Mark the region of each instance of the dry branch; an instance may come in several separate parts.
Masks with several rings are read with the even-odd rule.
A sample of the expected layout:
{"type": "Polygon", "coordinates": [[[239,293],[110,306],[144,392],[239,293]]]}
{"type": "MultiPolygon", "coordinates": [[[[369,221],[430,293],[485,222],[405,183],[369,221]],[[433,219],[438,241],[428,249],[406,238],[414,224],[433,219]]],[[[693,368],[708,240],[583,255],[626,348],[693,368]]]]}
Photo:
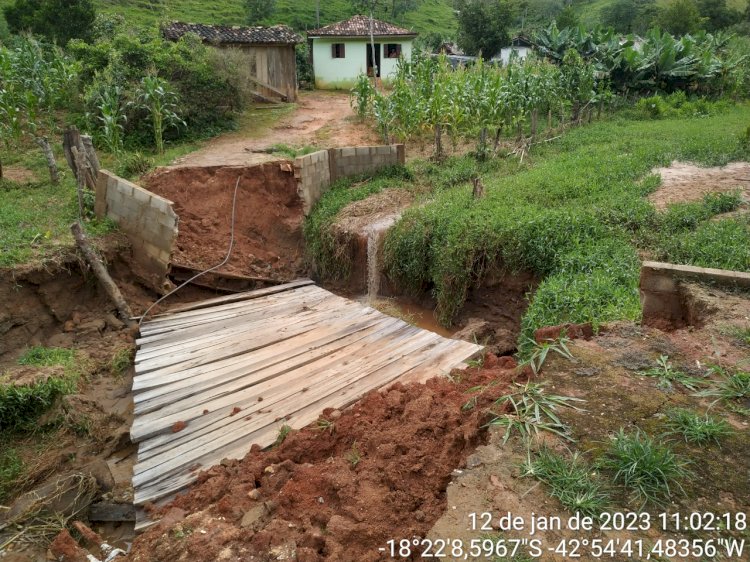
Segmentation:
{"type": "Polygon", "coordinates": [[[133,315],[128,304],[124,299],[119,289],[110,276],[106,268],[91,247],[87,239],[79,222],[75,222],[70,226],[77,245],[86,261],[91,268],[100,284],[109,298],[116,307],[121,320],[131,327],[135,325],[131,319],[133,315]]]}

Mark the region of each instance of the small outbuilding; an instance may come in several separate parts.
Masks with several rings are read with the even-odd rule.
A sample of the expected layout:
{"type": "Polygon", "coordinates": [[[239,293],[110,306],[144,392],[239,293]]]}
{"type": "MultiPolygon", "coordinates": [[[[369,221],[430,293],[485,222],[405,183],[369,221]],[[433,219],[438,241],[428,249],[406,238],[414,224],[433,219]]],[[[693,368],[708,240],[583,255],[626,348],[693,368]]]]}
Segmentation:
{"type": "Polygon", "coordinates": [[[374,75],[386,81],[395,74],[399,57],[410,59],[413,40],[417,37],[417,33],[380,20],[373,20],[374,54],[371,45],[370,17],[357,15],[347,20],[335,23],[307,32],[308,38],[312,45],[312,58],[316,88],[325,89],[351,89],[360,74],[374,75]]]}
{"type": "Polygon", "coordinates": [[[255,93],[264,98],[269,98],[292,102],[296,100],[298,87],[297,82],[295,46],[303,41],[302,37],[286,26],[280,25],[269,27],[249,27],[210,25],[177,22],[173,22],[162,26],[162,35],[169,40],[176,41],[188,33],[196,34],[205,43],[218,48],[238,48],[246,56],[255,93]]]}

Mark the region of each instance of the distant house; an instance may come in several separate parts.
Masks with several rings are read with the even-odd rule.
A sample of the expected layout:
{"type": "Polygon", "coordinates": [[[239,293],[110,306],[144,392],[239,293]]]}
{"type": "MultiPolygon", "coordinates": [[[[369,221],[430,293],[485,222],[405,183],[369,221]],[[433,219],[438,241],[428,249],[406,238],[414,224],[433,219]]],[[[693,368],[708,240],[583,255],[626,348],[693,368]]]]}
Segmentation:
{"type": "Polygon", "coordinates": [[[162,26],[162,35],[169,40],[176,41],[189,32],[196,34],[207,44],[220,48],[238,48],[246,55],[253,84],[253,92],[262,97],[292,102],[297,99],[297,85],[295,45],[302,42],[303,38],[287,27],[282,25],[270,27],[248,27],[209,25],[175,22],[162,26]]]}
{"type": "Polygon", "coordinates": [[[376,67],[376,76],[385,80],[395,74],[398,59],[402,56],[407,59],[411,58],[412,45],[417,33],[379,20],[373,20],[373,34],[375,42],[374,57],[370,43],[370,19],[366,16],[357,15],[347,20],[336,23],[308,32],[308,38],[312,43],[312,59],[314,71],[315,87],[322,89],[350,89],[359,75],[365,73],[371,77],[376,67]]]}
{"type": "Polygon", "coordinates": [[[499,57],[495,56],[493,60],[500,59],[503,65],[507,65],[514,53],[519,60],[526,58],[533,48],[533,45],[529,39],[520,35],[512,39],[510,46],[504,47],[501,50],[499,57]]]}

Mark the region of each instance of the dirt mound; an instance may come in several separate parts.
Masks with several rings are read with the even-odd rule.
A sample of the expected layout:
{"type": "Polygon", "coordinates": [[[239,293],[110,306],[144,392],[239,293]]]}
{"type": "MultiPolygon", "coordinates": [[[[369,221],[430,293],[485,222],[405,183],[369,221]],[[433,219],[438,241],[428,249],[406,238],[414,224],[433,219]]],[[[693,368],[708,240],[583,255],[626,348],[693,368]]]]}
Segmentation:
{"type": "Polygon", "coordinates": [[[507,388],[507,383],[517,376],[514,360],[489,356],[483,369],[466,370],[455,382],[445,378],[433,379],[424,385],[395,385],[385,392],[371,392],[347,412],[326,411],[317,423],[288,437],[279,447],[263,453],[255,448],[241,461],[226,461],[204,473],[193,488],[164,509],[165,521],[136,540],[130,560],[260,560],[293,559],[301,561],[334,560],[376,560],[383,557],[379,550],[390,538],[423,536],[446,507],[445,490],[454,469],[461,466],[469,454],[484,441],[484,409],[507,388]],[[466,389],[492,381],[496,382],[482,393],[475,408],[461,409],[467,401],[466,389]]]}
{"type": "Polygon", "coordinates": [[[290,280],[304,273],[302,229],[303,216],[302,203],[297,193],[297,185],[289,163],[277,161],[250,167],[233,167],[163,168],[144,178],[145,187],[175,203],[174,209],[179,218],[179,232],[172,260],[177,265],[202,270],[215,266],[225,258],[230,241],[232,203],[236,181],[240,178],[236,207],[235,242],[231,258],[220,271],[278,281],[290,280]]]}
{"type": "Polygon", "coordinates": [[[661,176],[662,181],[660,186],[656,191],[649,195],[648,199],[660,210],[673,203],[695,201],[702,199],[707,193],[732,191],[737,189],[742,190],[745,202],[750,201],[750,163],[744,162],[737,162],[721,167],[702,168],[688,163],[675,161],[669,167],[653,169],[652,173],[661,176]]]}

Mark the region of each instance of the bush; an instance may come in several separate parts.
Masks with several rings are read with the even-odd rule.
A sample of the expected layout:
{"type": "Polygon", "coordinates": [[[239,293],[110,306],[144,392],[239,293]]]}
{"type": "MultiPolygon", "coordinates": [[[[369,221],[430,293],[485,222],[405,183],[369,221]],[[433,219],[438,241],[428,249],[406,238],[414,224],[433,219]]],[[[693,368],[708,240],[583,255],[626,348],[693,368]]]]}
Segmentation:
{"type": "Polygon", "coordinates": [[[125,154],[120,158],[117,169],[118,176],[119,175],[126,178],[131,178],[138,177],[148,172],[154,166],[154,162],[153,158],[147,156],[138,150],[134,152],[125,154]]]}

